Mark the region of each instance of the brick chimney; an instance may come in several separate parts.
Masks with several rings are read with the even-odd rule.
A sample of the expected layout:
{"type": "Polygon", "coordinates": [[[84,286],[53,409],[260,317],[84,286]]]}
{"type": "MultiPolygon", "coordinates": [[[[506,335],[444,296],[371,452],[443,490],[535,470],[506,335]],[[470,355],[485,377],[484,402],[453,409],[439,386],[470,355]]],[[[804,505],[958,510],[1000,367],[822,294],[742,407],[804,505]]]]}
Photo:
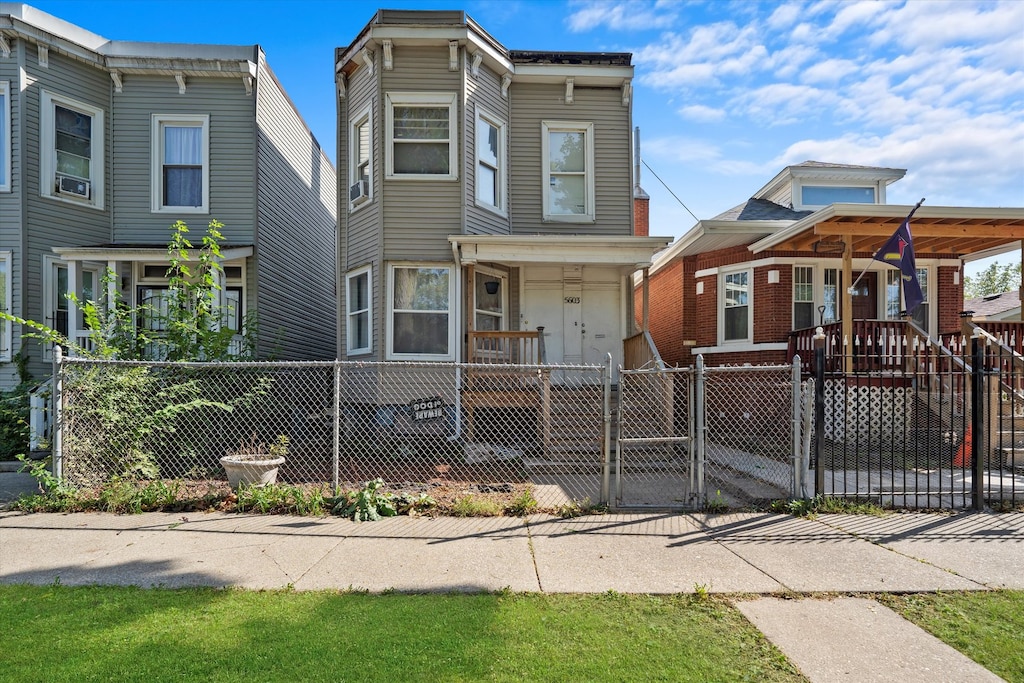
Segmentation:
{"type": "Polygon", "coordinates": [[[649,206],[650,198],[640,185],[640,168],[641,164],[640,149],[640,128],[636,126],[634,136],[634,153],[635,161],[634,166],[633,211],[633,236],[649,236],[649,206]]]}

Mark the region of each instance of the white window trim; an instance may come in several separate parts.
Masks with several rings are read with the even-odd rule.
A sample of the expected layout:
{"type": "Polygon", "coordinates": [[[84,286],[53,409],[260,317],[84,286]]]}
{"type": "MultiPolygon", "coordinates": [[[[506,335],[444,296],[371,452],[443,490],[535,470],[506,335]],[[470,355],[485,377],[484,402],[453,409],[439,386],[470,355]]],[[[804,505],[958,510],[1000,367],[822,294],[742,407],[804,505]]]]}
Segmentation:
{"type": "Polygon", "coordinates": [[[885,192],[886,186],[884,181],[870,182],[831,181],[820,179],[808,179],[804,180],[793,180],[793,210],[813,210],[822,208],[828,205],[803,204],[803,190],[805,186],[818,187],[836,187],[869,188],[874,189],[875,199],[874,204],[886,204],[885,192]]]}
{"type": "Polygon", "coordinates": [[[543,221],[548,222],[579,223],[594,223],[596,214],[595,209],[594,127],[592,122],[553,121],[542,121],[541,157],[542,171],[542,199],[543,221]],[[550,212],[550,158],[549,140],[551,132],[581,132],[585,134],[586,141],[585,150],[585,185],[586,197],[585,212],[581,214],[554,214],[550,212]]]}
{"type": "Polygon", "coordinates": [[[721,269],[718,278],[718,315],[717,336],[719,345],[724,347],[736,344],[752,344],[754,331],[754,312],[755,308],[754,295],[754,269],[749,267],[721,269]],[[725,340],[725,312],[726,308],[725,285],[726,276],[744,272],[747,273],[748,288],[748,300],[746,305],[748,318],[747,323],[747,337],[743,339],[737,339],[725,340]]]}
{"type": "Polygon", "coordinates": [[[507,217],[506,178],[507,156],[507,148],[506,144],[507,128],[506,122],[484,109],[478,107],[476,111],[474,138],[475,143],[474,158],[474,201],[477,206],[498,214],[503,217],[507,217]],[[498,130],[498,146],[496,175],[497,195],[495,204],[480,200],[477,191],[477,184],[479,180],[479,168],[482,162],[479,153],[479,131],[481,122],[485,122],[498,130]]]}
{"type": "MultiPolygon", "coordinates": [[[[57,267],[63,267],[69,270],[69,277],[68,286],[69,292],[77,290],[78,284],[70,281],[70,275],[69,262],[56,256],[44,254],[42,258],[43,264],[42,282],[43,304],[43,323],[49,327],[56,329],[57,325],[56,316],[56,290],[57,282],[55,276],[57,267]]],[[[77,270],[79,279],[85,271],[92,273],[97,287],[101,284],[105,269],[104,265],[96,262],[88,261],[79,262],[77,270]]],[[[43,362],[53,362],[52,345],[48,343],[43,343],[43,362]]],[[[87,332],[76,323],[77,339],[69,340],[75,343],[81,344],[87,332]]],[[[68,312],[70,317],[72,311],[71,301],[68,301],[68,312]]]]}
{"type": "Polygon", "coordinates": [[[104,115],[103,110],[76,100],[57,94],[42,89],[40,108],[40,195],[51,199],[81,206],[103,209],[105,192],[104,175],[105,166],[104,115]],[[54,108],[58,105],[92,116],[91,137],[92,155],[90,161],[90,170],[91,198],[86,199],[58,193],[54,189],[56,174],[55,123],[54,108]]]}
{"type": "Polygon", "coordinates": [[[385,97],[386,102],[385,119],[386,146],[385,153],[385,177],[390,180],[420,180],[449,181],[458,179],[458,136],[457,97],[455,92],[432,93],[428,92],[388,92],[385,97]],[[449,160],[449,174],[423,174],[395,173],[394,168],[394,105],[424,105],[445,106],[449,107],[449,136],[448,140],[449,160]]]}
{"type": "Polygon", "coordinates": [[[456,337],[455,332],[458,315],[458,305],[457,270],[454,264],[450,263],[428,262],[398,262],[388,264],[386,293],[386,360],[428,361],[451,361],[456,360],[456,337]],[[447,268],[449,272],[448,344],[449,352],[445,354],[405,354],[393,352],[394,312],[394,273],[397,268],[447,268]]]}
{"type": "Polygon", "coordinates": [[[358,170],[359,161],[358,157],[359,143],[357,131],[359,126],[365,123],[369,129],[368,170],[368,182],[367,193],[363,198],[353,201],[350,195],[349,202],[350,213],[364,205],[371,204],[373,197],[374,153],[373,145],[374,133],[372,111],[372,106],[367,106],[349,121],[349,172],[348,177],[350,181],[349,188],[357,182],[359,177],[358,170]]]}
{"type": "Polygon", "coordinates": [[[0,94],[3,98],[0,108],[0,192],[12,192],[12,136],[11,91],[9,81],[0,81],[0,94]]]}
{"type": "Polygon", "coordinates": [[[151,128],[151,212],[156,213],[195,214],[208,214],[210,209],[210,175],[209,114],[153,114],[151,128]],[[203,203],[200,207],[177,206],[163,206],[163,142],[162,127],[169,124],[187,127],[200,127],[202,131],[202,185],[203,203]]]}
{"type": "MultiPolygon", "coordinates": [[[[501,320],[501,330],[508,330],[509,322],[508,273],[480,266],[476,266],[475,271],[477,275],[481,274],[498,279],[500,283],[501,303],[502,307],[501,320]]],[[[473,309],[472,313],[474,328],[476,328],[476,316],[479,309],[477,303],[475,286],[474,288],[473,295],[473,309]]]]}
{"type": "MultiPolygon", "coordinates": [[[[0,310],[11,314],[13,304],[12,285],[13,255],[12,251],[0,251],[0,270],[6,279],[3,299],[0,303],[0,310]]],[[[3,330],[0,336],[0,361],[7,362],[12,359],[13,329],[14,323],[6,319],[3,323],[3,330]]]]}
{"type": "MultiPolygon", "coordinates": [[[[817,309],[819,297],[817,291],[818,269],[813,264],[797,263],[792,265],[791,270],[791,303],[790,308],[791,318],[790,329],[796,329],[796,303],[810,303],[812,307],[812,327],[817,325],[817,309]],[[811,301],[799,300],[796,299],[796,292],[797,282],[796,273],[798,268],[809,268],[811,272],[811,301]]],[[[823,285],[821,298],[823,298],[823,285]]],[[[821,279],[824,280],[823,274],[821,279]]]]}
{"type": "Polygon", "coordinates": [[[372,266],[368,265],[352,271],[346,275],[345,308],[346,322],[346,350],[348,355],[353,355],[369,353],[373,350],[373,289],[372,266]],[[367,279],[367,309],[354,312],[349,308],[351,301],[351,282],[355,279],[364,275],[367,279]],[[363,347],[353,347],[354,340],[352,332],[351,318],[355,315],[364,313],[367,317],[368,323],[367,345],[363,347]]]}

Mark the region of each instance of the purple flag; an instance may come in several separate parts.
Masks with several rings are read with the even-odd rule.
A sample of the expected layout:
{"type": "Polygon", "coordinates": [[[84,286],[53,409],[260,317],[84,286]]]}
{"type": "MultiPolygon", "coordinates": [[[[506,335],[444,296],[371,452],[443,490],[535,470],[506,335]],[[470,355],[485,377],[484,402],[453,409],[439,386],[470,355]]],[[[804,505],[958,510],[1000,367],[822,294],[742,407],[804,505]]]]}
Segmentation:
{"type": "Polygon", "coordinates": [[[873,258],[886,264],[898,268],[901,272],[905,305],[909,315],[923,302],[924,298],[917,275],[914,250],[910,226],[910,219],[921,204],[920,201],[912,210],[889,239],[878,251],[873,258]]]}

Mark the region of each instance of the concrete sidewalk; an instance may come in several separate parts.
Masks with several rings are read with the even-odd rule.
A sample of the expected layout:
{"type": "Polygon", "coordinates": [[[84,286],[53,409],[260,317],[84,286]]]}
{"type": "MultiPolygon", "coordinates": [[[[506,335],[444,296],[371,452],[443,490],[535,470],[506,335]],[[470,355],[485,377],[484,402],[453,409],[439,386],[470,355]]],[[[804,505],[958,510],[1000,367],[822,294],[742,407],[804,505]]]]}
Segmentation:
{"type": "MultiPolygon", "coordinates": [[[[342,589],[463,592],[488,591],[671,593],[702,591],[745,594],[736,604],[813,680],[887,680],[884,672],[899,673],[898,680],[983,680],[984,670],[898,617],[877,621],[885,609],[873,600],[830,606],[822,613],[822,599],[778,600],[793,593],[857,593],[1024,588],[1024,514],[894,514],[883,517],[824,515],[812,520],[768,513],[702,514],[614,514],[568,519],[543,516],[524,518],[393,518],[358,524],[344,519],[213,513],[81,514],[27,514],[0,512],[0,583],[137,585],[142,586],[235,586],[247,588],[342,589]],[[878,648],[853,646],[888,629],[893,643],[909,638],[925,659],[885,668],[878,648]],[[793,633],[813,633],[815,637],[786,642],[793,633]],[[850,656],[836,658],[836,647],[850,656]]],[[[890,653],[899,659],[903,645],[890,653]]]]}

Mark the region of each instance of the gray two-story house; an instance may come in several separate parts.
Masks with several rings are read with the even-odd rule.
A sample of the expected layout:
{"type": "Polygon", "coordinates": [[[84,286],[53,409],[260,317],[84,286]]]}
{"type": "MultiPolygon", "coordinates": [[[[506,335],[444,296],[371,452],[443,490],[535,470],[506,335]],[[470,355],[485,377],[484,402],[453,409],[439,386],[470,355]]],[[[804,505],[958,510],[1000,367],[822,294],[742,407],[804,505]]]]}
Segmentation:
{"type": "Polygon", "coordinates": [[[623,361],[624,340],[634,333],[630,276],[671,240],[634,234],[631,99],[633,72],[630,54],[515,51],[504,47],[461,11],[380,11],[348,46],[336,50],[339,188],[339,357],[352,360],[435,361],[522,360],[523,340],[534,336],[547,364],[602,364],[610,353],[616,366],[623,361]]]}
{"type": "MultiPolygon", "coordinates": [[[[43,322],[83,345],[91,334],[68,295],[161,307],[168,285],[166,248],[174,222],[185,221],[197,246],[210,220],[223,222],[220,324],[244,333],[243,322],[257,313],[254,344],[258,358],[329,359],[335,354],[336,172],[272,72],[259,46],[193,45],[112,41],[20,3],[0,3],[0,305],[17,316],[43,322]]],[[[20,326],[0,323],[0,361],[9,361],[21,351],[35,377],[47,375],[52,348],[22,337],[20,326]]],[[[10,385],[16,377],[11,363],[0,365],[0,386],[10,385]]]]}

